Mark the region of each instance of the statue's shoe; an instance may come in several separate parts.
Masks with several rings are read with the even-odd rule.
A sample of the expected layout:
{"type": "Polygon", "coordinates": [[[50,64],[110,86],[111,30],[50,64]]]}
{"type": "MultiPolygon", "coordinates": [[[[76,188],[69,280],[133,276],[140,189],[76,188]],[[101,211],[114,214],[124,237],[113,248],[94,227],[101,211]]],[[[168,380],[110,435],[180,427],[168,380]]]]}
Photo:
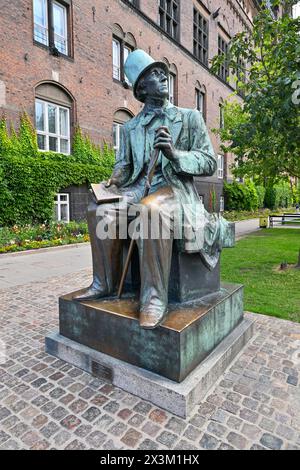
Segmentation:
{"type": "Polygon", "coordinates": [[[96,300],[107,296],[110,294],[105,290],[92,286],[86,289],[84,293],[77,296],[73,297],[73,300],[80,301],[87,301],[96,300]]]}
{"type": "Polygon", "coordinates": [[[140,313],[139,322],[140,320],[140,327],[146,329],[154,329],[160,325],[163,321],[167,313],[167,308],[163,306],[161,307],[157,307],[150,306],[152,307],[141,308],[140,313]]]}

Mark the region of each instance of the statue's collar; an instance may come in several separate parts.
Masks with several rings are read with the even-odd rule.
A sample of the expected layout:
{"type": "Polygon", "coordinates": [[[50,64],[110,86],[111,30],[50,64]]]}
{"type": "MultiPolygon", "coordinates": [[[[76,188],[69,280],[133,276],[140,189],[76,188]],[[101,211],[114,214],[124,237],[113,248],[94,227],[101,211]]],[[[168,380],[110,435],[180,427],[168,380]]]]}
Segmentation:
{"type": "Polygon", "coordinates": [[[155,116],[157,116],[163,120],[164,116],[166,116],[169,120],[173,121],[178,114],[178,109],[174,106],[172,104],[168,103],[167,105],[159,108],[157,107],[145,106],[141,112],[139,116],[139,120],[140,124],[144,126],[149,124],[155,116]]]}

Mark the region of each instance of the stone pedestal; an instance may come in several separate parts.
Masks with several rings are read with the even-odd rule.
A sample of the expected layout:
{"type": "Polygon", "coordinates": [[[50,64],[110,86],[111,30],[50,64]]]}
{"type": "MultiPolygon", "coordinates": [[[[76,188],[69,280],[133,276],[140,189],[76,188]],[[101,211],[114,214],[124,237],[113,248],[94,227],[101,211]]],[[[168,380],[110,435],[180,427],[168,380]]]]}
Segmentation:
{"type": "Polygon", "coordinates": [[[243,319],[243,287],[239,285],[224,284],[220,291],[196,301],[182,304],[169,304],[169,314],[161,326],[153,330],[140,329],[138,317],[139,309],[138,301],[133,297],[125,297],[120,300],[114,299],[78,303],[72,299],[77,292],[61,297],[59,303],[59,313],[60,335],[70,339],[78,343],[138,367],[148,370],[173,381],[180,382],[206,358],[209,354],[243,319]]]}
{"type": "Polygon", "coordinates": [[[46,338],[46,351],[51,354],[100,378],[110,382],[117,387],[148,401],[182,418],[188,417],[217,381],[251,338],[253,334],[253,320],[244,319],[213,351],[204,361],[189,374],[185,380],[180,383],[175,382],[102,353],[71,340],[57,333],[49,334],[46,338]]]}

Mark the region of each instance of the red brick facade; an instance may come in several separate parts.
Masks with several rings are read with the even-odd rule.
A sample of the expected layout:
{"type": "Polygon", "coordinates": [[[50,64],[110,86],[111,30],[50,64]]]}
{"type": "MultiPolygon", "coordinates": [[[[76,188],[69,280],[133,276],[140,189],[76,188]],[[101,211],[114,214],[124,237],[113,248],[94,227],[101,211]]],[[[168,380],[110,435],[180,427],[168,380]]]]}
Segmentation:
{"type": "MultiPolygon", "coordinates": [[[[195,107],[195,88],[198,82],[206,93],[206,121],[209,129],[219,126],[219,104],[231,94],[233,89],[212,74],[193,57],[193,6],[197,7],[209,24],[209,60],[218,53],[218,34],[228,41],[236,32],[252,27],[250,18],[255,14],[255,1],[229,0],[202,0],[180,0],[180,32],[178,42],[169,38],[159,29],[159,0],[139,0],[137,8],[128,0],[71,0],[70,5],[70,42],[73,57],[56,57],[50,54],[48,48],[33,42],[33,0],[1,0],[0,35],[0,109],[4,110],[8,117],[16,120],[20,111],[25,109],[34,121],[35,87],[42,82],[51,82],[60,84],[68,91],[74,102],[73,124],[77,123],[97,142],[112,140],[112,125],[114,113],[121,108],[127,109],[136,115],[141,106],[133,97],[131,90],[112,79],[112,37],[115,24],[119,25],[123,32],[132,34],[137,46],[148,52],[156,59],[166,59],[177,68],[177,105],[185,107],[195,107]],[[247,5],[248,15],[241,4],[247,5]],[[218,16],[213,15],[219,9],[218,16]]],[[[219,146],[217,138],[211,134],[215,152],[219,154],[219,146]]]]}

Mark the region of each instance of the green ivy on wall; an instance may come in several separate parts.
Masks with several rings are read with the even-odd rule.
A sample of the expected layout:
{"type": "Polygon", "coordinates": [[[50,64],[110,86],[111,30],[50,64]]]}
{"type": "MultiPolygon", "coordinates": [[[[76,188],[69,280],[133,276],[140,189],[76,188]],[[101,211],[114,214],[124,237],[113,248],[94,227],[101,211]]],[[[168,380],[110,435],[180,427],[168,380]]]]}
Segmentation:
{"type": "Polygon", "coordinates": [[[0,225],[8,225],[47,222],[51,221],[53,214],[54,196],[60,189],[68,186],[101,181],[107,179],[111,174],[114,162],[114,150],[105,143],[103,147],[97,146],[91,142],[88,136],[83,135],[80,129],[76,129],[73,145],[73,155],[68,155],[51,152],[42,152],[38,151],[36,133],[27,114],[21,114],[18,134],[11,125],[8,132],[5,116],[0,121],[0,225]]]}

